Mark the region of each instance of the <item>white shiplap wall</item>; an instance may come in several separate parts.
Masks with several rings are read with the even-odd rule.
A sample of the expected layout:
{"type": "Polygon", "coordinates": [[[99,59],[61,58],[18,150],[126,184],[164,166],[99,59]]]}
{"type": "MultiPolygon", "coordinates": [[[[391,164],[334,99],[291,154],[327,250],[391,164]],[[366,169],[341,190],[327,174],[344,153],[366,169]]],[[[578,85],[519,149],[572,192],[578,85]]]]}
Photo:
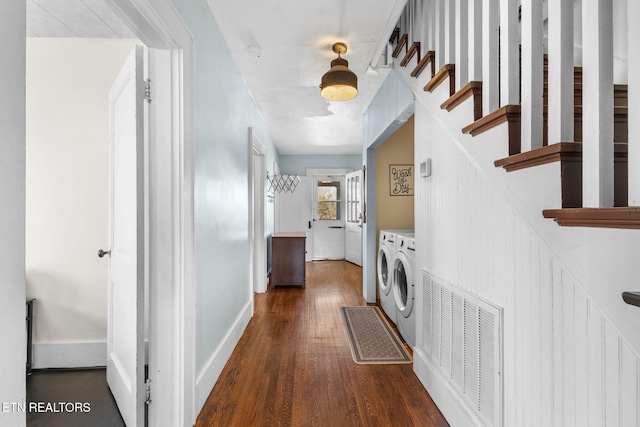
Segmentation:
{"type": "MultiPolygon", "coordinates": [[[[503,308],[504,410],[502,426],[640,426],[640,359],[637,353],[602,312],[577,280],[483,173],[443,126],[418,99],[415,108],[415,161],[432,158],[432,177],[416,179],[416,216],[417,250],[416,283],[420,283],[420,269],[484,298],[503,308]]],[[[418,320],[417,330],[418,350],[415,354],[415,370],[449,421],[465,418],[455,413],[463,410],[445,397],[447,388],[421,359],[422,326],[418,320]]],[[[415,301],[422,301],[422,290],[418,287],[415,301]]],[[[418,306],[417,319],[421,318],[423,307],[418,306]]]]}

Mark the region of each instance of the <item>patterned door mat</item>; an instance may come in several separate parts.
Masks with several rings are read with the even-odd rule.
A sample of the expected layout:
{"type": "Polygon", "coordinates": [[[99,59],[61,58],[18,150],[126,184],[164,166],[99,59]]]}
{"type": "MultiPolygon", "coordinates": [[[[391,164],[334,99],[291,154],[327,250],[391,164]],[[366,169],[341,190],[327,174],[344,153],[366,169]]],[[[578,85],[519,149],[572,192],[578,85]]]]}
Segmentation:
{"type": "Polygon", "coordinates": [[[358,306],[354,307],[342,307],[341,309],[345,322],[354,361],[359,364],[399,364],[412,362],[411,357],[405,349],[400,339],[388,323],[378,307],[372,306],[358,306]]]}

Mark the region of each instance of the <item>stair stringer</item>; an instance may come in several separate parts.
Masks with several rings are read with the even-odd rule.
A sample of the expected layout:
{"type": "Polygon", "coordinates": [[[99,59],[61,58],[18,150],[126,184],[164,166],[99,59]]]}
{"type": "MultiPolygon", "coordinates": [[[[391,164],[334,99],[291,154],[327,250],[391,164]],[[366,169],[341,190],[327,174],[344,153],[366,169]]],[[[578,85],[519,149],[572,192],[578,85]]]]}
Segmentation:
{"type": "MultiPolygon", "coordinates": [[[[620,296],[623,291],[636,289],[639,275],[640,232],[633,230],[595,229],[560,227],[540,215],[543,209],[560,205],[560,163],[554,163],[510,173],[494,167],[494,160],[507,156],[506,124],[501,125],[474,138],[459,131],[473,118],[470,100],[448,113],[439,106],[449,95],[445,84],[429,94],[422,90],[426,82],[410,77],[410,68],[393,66],[412,89],[416,98],[415,120],[416,124],[415,149],[416,168],[426,157],[431,159],[432,177],[416,178],[416,229],[418,246],[416,254],[416,283],[421,283],[419,274],[423,270],[487,299],[504,308],[503,360],[504,410],[502,425],[619,425],[640,425],[640,311],[623,303],[620,296]]],[[[442,410],[447,419],[459,419],[464,408],[454,408],[455,397],[443,398],[448,393],[445,381],[431,369],[420,348],[421,324],[418,320],[415,370],[442,410]],[[439,382],[442,388],[432,389],[439,382]]],[[[417,286],[417,319],[422,314],[421,291],[417,286]]]]}

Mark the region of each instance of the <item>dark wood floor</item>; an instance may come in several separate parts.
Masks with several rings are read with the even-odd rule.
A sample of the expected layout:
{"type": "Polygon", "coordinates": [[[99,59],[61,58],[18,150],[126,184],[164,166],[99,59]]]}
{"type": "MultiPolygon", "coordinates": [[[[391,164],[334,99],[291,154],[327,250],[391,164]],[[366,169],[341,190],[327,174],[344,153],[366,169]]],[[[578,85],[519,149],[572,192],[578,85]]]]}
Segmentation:
{"type": "Polygon", "coordinates": [[[358,365],[353,362],[343,321],[340,312],[340,307],[365,305],[362,295],[361,268],[343,261],[322,261],[307,264],[306,288],[270,288],[267,293],[255,296],[255,314],[217,382],[198,418],[196,426],[295,426],[359,426],[374,427],[444,426],[448,425],[412,370],[412,365],[358,365]]]}
{"type": "Polygon", "coordinates": [[[27,379],[27,402],[40,402],[47,411],[46,404],[51,404],[49,411],[44,412],[27,411],[27,427],[82,427],[91,426],[100,427],[104,426],[121,427],[125,426],[106,381],[106,370],[102,369],[64,370],[56,370],[34,371],[27,379]],[[60,411],[60,402],[88,404],[90,411],[86,412],[78,411],[70,412],[60,411]]]}

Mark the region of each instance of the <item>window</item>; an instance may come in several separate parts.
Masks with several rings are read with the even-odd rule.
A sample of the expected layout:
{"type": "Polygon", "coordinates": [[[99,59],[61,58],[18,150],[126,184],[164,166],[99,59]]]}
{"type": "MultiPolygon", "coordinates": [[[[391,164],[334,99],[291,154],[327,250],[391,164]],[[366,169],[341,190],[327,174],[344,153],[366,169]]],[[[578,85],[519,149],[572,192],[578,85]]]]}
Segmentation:
{"type": "Polygon", "coordinates": [[[359,223],[360,221],[361,214],[360,193],[361,195],[360,186],[360,179],[359,175],[354,177],[349,177],[347,181],[347,221],[351,223],[359,223]]]}
{"type": "Polygon", "coordinates": [[[323,181],[318,181],[317,188],[317,216],[318,220],[340,220],[340,202],[341,204],[340,195],[340,181],[323,181]]]}

